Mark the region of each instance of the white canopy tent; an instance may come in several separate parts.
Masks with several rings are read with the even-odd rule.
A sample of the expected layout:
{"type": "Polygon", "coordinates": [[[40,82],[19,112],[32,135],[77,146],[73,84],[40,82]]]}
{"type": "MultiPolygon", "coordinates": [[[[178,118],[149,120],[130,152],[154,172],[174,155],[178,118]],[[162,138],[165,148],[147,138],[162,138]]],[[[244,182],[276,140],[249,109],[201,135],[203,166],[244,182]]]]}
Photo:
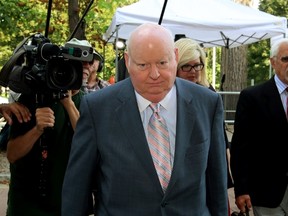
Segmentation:
{"type": "MultiPolygon", "coordinates": [[[[120,39],[127,40],[131,31],[143,23],[148,22],[159,23],[163,26],[169,28],[174,35],[184,35],[197,41],[205,47],[221,47],[231,48],[260,41],[261,40],[268,39],[276,36],[285,37],[287,26],[287,19],[284,17],[278,17],[258,10],[253,8],[236,3],[231,0],[167,0],[167,4],[164,11],[163,6],[166,0],[140,0],[133,4],[117,9],[114,15],[111,23],[105,34],[103,35],[103,39],[109,43],[115,43],[120,39]],[[161,17],[162,11],[164,15],[161,17]]],[[[213,64],[213,75],[212,85],[215,86],[215,67],[213,64]]],[[[116,73],[118,76],[118,58],[116,58],[116,73]]],[[[118,55],[118,50],[116,46],[116,55],[118,55]]]]}
{"type": "MultiPolygon", "coordinates": [[[[170,29],[174,35],[179,34],[183,34],[187,37],[192,38],[200,43],[205,47],[211,47],[222,46],[230,48],[252,43],[279,35],[284,35],[287,27],[287,19],[284,17],[277,17],[267,13],[262,12],[256,9],[236,3],[230,0],[168,0],[162,21],[160,24],[170,29]]],[[[158,23],[162,10],[164,4],[164,0],[140,0],[139,2],[117,9],[111,24],[107,30],[103,37],[107,42],[114,43],[118,38],[126,40],[129,36],[130,32],[139,25],[146,22],[151,22],[158,23]]]]}

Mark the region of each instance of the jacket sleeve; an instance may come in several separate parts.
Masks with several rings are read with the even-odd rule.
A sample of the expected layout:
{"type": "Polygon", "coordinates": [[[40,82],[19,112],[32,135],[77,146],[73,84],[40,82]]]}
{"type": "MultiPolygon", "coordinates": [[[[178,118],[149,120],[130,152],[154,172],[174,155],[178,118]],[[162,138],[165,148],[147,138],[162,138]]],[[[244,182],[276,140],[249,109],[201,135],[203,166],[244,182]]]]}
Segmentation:
{"type": "Polygon", "coordinates": [[[73,138],[69,160],[64,180],[62,192],[62,216],[71,216],[69,215],[78,216],[84,216],[88,210],[89,206],[89,198],[91,198],[92,190],[92,178],[96,164],[97,152],[97,145],[92,141],[96,141],[95,125],[93,122],[92,114],[88,108],[88,105],[86,97],[84,97],[81,102],[80,109],[80,117],[77,124],[75,133],[73,138]]]}
{"type": "Polygon", "coordinates": [[[223,121],[223,111],[222,100],[219,94],[215,108],[214,115],[212,119],[211,138],[208,163],[206,174],[207,176],[207,202],[211,215],[226,215],[228,211],[228,204],[227,181],[227,174],[226,151],[226,147],[224,134],[223,121]]]}

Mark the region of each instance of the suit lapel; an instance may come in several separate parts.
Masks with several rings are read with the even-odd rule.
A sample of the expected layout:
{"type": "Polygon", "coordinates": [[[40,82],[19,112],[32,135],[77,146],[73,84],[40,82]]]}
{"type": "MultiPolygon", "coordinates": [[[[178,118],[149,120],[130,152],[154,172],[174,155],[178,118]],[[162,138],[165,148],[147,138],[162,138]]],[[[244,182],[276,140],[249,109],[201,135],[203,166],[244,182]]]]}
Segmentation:
{"type": "Polygon", "coordinates": [[[282,123],[280,124],[286,125],[287,123],[285,111],[283,108],[283,106],[281,100],[276,84],[274,80],[274,75],[269,81],[265,87],[267,89],[263,91],[264,97],[264,101],[266,104],[262,107],[268,107],[270,111],[273,120],[274,118],[275,120],[275,122],[282,123]]]}
{"type": "Polygon", "coordinates": [[[186,149],[188,148],[192,134],[193,126],[194,128],[195,116],[193,113],[197,113],[192,105],[192,101],[193,99],[191,94],[186,94],[184,89],[182,83],[180,85],[176,79],[177,95],[177,120],[176,131],[178,131],[176,134],[175,145],[175,149],[174,164],[172,174],[168,188],[166,194],[172,189],[178,178],[182,169],[183,162],[182,162],[185,157],[186,153],[186,149]],[[181,133],[178,132],[181,131],[181,133]]]}
{"type": "MultiPolygon", "coordinates": [[[[162,188],[157,175],[150,152],[143,127],[142,121],[139,112],[133,87],[129,78],[124,80],[123,87],[119,93],[118,96],[121,105],[116,108],[115,113],[118,117],[123,129],[123,133],[127,136],[129,142],[142,165],[144,170],[148,175],[157,187],[159,191],[163,194],[162,188]]],[[[185,157],[186,151],[190,143],[195,120],[194,112],[196,113],[192,104],[193,99],[191,94],[186,94],[187,90],[178,79],[176,79],[177,99],[177,120],[176,131],[182,131],[176,134],[174,163],[170,182],[165,195],[169,194],[176,182],[180,174],[182,167],[182,161],[185,157]]]]}
{"type": "Polygon", "coordinates": [[[119,121],[122,126],[123,132],[126,135],[129,142],[142,165],[144,170],[158,188],[161,193],[163,193],[153,162],[148,145],[143,127],[142,121],[140,116],[134,91],[130,78],[127,78],[127,80],[121,81],[123,84],[121,90],[118,95],[120,102],[120,106],[117,107],[114,114],[118,117],[119,121]]]}

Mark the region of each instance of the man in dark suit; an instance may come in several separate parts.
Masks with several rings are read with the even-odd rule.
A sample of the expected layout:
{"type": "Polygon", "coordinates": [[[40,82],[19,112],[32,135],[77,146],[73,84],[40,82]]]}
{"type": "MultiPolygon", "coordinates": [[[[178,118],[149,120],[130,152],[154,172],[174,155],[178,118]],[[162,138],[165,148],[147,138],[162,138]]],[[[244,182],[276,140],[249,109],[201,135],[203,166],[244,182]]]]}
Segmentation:
{"type": "Polygon", "coordinates": [[[288,87],[288,39],[282,39],[274,44],[271,49],[271,56],[270,61],[275,73],[271,79],[257,86],[247,88],[241,92],[238,103],[236,113],[234,129],[231,146],[231,166],[235,189],[236,203],[239,209],[244,212],[246,207],[250,208],[253,206],[254,216],[261,216],[266,215],[281,216],[288,215],[288,194],[287,190],[288,176],[287,155],[288,151],[287,134],[288,130],[287,115],[287,91],[284,90],[288,87]]]}
{"type": "Polygon", "coordinates": [[[223,132],[223,111],[221,98],[218,94],[198,85],[176,77],[178,51],[174,46],[172,34],[166,29],[160,25],[147,23],[142,25],[132,32],[130,37],[125,55],[125,61],[130,77],[104,89],[85,96],[80,108],[80,118],[76,129],[64,182],[62,194],[63,199],[62,208],[62,216],[84,216],[88,205],[88,199],[92,185],[97,185],[98,199],[95,215],[100,216],[158,216],[162,215],[171,216],[219,216],[227,215],[227,178],[225,153],[226,149],[223,132]],[[157,163],[151,140],[153,133],[148,130],[152,113],[151,104],[160,103],[159,120],[168,127],[168,132],[169,148],[169,156],[164,159],[160,157],[158,161],[163,162],[160,169],[157,163]],[[165,175],[159,171],[163,164],[171,166],[172,170],[167,167],[165,175]],[[163,177],[168,185],[163,183],[163,177]]]}

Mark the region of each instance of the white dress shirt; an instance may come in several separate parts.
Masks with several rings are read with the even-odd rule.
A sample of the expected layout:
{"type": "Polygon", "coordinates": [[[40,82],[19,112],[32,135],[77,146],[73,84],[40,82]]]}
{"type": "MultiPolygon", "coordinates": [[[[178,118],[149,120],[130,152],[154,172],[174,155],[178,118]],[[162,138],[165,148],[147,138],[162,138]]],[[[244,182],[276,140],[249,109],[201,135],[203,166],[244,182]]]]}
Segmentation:
{"type": "MultiPolygon", "coordinates": [[[[174,157],[175,151],[175,141],[176,133],[177,107],[176,86],[174,85],[162,101],[158,102],[161,106],[159,115],[160,114],[165,120],[168,128],[170,141],[170,150],[172,166],[173,166],[174,157]]],[[[136,98],[137,100],[138,106],[142,121],[146,136],[146,140],[148,136],[148,131],[147,131],[149,119],[153,113],[151,108],[149,106],[152,102],[149,101],[143,97],[135,91],[136,98]]]]}

